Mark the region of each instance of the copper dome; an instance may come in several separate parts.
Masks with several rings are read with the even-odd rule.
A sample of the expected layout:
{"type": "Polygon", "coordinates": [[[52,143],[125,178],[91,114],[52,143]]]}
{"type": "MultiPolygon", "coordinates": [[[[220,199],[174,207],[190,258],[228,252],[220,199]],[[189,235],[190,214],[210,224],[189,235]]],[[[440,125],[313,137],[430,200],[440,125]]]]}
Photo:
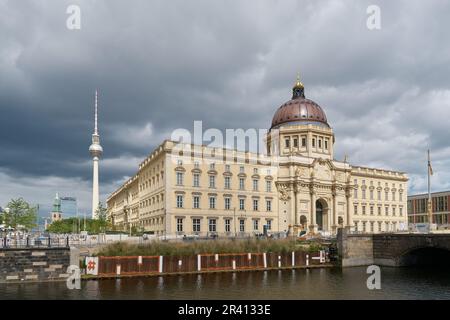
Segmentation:
{"type": "Polygon", "coordinates": [[[279,107],[274,116],[272,122],[271,129],[279,126],[283,124],[308,124],[325,125],[329,127],[325,113],[319,105],[313,101],[305,98],[303,85],[297,79],[297,83],[293,89],[293,98],[279,107]]]}

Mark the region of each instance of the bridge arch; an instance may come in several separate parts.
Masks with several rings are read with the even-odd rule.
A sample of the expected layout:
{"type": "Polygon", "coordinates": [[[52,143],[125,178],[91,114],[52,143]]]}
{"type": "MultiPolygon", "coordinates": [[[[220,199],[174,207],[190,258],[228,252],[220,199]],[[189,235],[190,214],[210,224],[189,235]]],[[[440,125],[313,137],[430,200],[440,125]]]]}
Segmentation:
{"type": "Polygon", "coordinates": [[[450,249],[445,247],[433,246],[419,246],[410,248],[401,254],[397,257],[396,266],[433,266],[437,265],[442,266],[450,266],[450,249]]]}

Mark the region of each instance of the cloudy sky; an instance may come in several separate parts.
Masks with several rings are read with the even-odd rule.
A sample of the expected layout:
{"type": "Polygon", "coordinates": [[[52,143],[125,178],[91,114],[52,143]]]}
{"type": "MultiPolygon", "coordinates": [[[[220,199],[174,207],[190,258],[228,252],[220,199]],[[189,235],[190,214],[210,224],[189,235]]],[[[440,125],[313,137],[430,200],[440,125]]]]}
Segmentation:
{"type": "Polygon", "coordinates": [[[192,129],[194,120],[203,120],[203,128],[269,128],[274,111],[291,96],[291,87],[299,70],[306,89],[306,96],[322,106],[336,135],[335,154],[341,160],[346,153],[353,164],[406,171],[410,176],[409,193],[426,191],[426,149],[431,148],[434,172],[433,191],[450,189],[450,43],[448,33],[450,26],[450,1],[320,1],[260,0],[256,1],[196,0],[183,1],[55,0],[30,1],[0,0],[0,205],[4,206],[11,198],[22,197],[47,209],[57,191],[62,195],[78,197],[80,210],[89,212],[91,183],[91,160],[88,152],[93,128],[93,97],[95,88],[99,90],[101,142],[104,148],[104,157],[100,164],[102,200],[136,170],[139,162],[176,128],[192,129]],[[67,6],[77,4],[81,10],[81,30],[71,30],[66,27],[67,6]],[[381,10],[381,30],[367,29],[367,6],[377,4],[381,10]]]}

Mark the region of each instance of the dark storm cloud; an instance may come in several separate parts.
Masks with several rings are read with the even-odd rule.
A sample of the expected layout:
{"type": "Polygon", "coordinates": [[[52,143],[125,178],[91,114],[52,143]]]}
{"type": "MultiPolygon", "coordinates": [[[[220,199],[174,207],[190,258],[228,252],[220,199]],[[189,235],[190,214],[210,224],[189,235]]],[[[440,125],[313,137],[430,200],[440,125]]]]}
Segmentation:
{"type": "Polygon", "coordinates": [[[336,135],[336,159],[348,154],[352,163],[403,170],[411,175],[411,191],[423,191],[424,157],[427,147],[433,148],[436,175],[434,179],[436,188],[450,188],[448,164],[450,128],[446,124],[450,108],[450,46],[445,35],[449,25],[450,5],[442,1],[381,1],[382,29],[370,32],[366,27],[366,9],[373,1],[239,1],[95,1],[0,1],[0,169],[3,195],[0,204],[18,194],[37,202],[51,201],[54,192],[60,190],[79,196],[82,208],[88,209],[91,166],[88,150],[91,138],[94,89],[99,88],[101,142],[105,151],[100,169],[103,198],[136,170],[137,164],[176,128],[192,129],[194,120],[203,120],[203,128],[267,128],[277,107],[290,98],[290,88],[298,70],[306,87],[306,95],[324,108],[336,135]],[[81,30],[71,31],[66,28],[66,7],[75,3],[81,7],[81,30]]]}

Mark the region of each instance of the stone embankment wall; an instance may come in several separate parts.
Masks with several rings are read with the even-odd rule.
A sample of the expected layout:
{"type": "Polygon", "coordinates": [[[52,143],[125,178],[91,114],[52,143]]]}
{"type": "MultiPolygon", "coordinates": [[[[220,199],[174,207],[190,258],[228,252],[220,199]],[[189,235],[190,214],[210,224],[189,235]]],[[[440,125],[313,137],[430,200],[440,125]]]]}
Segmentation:
{"type": "MultiPolygon", "coordinates": [[[[70,248],[2,248],[0,251],[0,282],[35,281],[63,280],[68,277],[67,269],[71,262],[71,253],[70,248]]],[[[73,263],[77,258],[72,254],[73,263]]]]}
{"type": "Polygon", "coordinates": [[[363,266],[370,265],[374,263],[373,247],[373,235],[369,234],[348,234],[347,230],[343,229],[338,229],[337,241],[338,249],[339,259],[341,263],[342,267],[363,266]]]}

